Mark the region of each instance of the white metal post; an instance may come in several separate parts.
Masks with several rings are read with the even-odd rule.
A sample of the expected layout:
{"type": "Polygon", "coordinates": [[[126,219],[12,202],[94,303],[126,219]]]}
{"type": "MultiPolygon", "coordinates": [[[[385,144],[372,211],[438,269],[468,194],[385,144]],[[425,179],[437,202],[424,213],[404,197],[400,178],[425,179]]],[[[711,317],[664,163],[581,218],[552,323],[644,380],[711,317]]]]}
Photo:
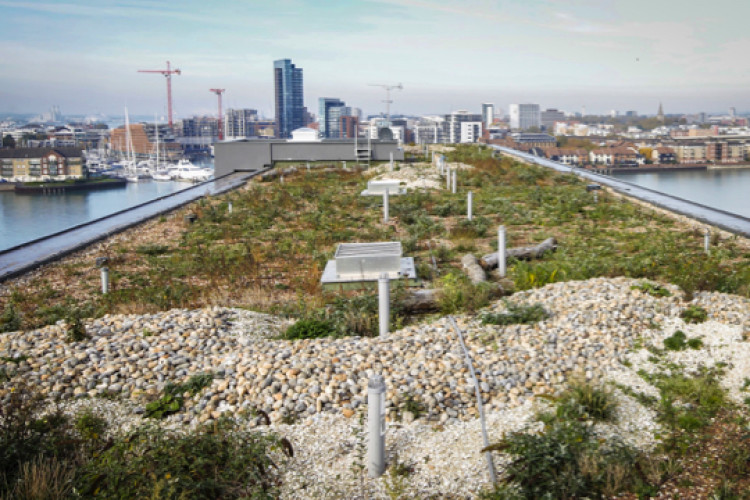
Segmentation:
{"type": "Polygon", "coordinates": [[[388,273],[381,273],[378,282],[379,308],[379,333],[380,337],[386,336],[389,332],[390,308],[390,287],[388,273]]]}
{"type": "Polygon", "coordinates": [[[596,191],[595,190],[593,194],[594,198],[594,203],[598,203],[598,192],[596,191]]]}
{"type": "Polygon", "coordinates": [[[467,210],[467,218],[470,222],[472,220],[473,210],[473,195],[472,191],[468,191],[467,210]]]}
{"type": "Polygon", "coordinates": [[[394,170],[393,153],[394,152],[390,152],[390,171],[392,171],[394,170]]]}
{"type": "Polygon", "coordinates": [[[379,374],[374,374],[368,382],[368,475],[373,478],[381,476],[385,469],[385,394],[386,390],[384,378],[379,374]]]}
{"type": "Polygon", "coordinates": [[[705,230],[704,239],[704,251],[706,254],[710,254],[710,231],[707,227],[705,230]]]}
{"type": "Polygon", "coordinates": [[[452,192],[454,195],[457,191],[457,170],[455,169],[453,170],[452,179],[452,192]]]}
{"type": "Polygon", "coordinates": [[[506,231],[504,226],[500,226],[498,230],[498,270],[501,277],[506,277],[506,231]]]}
{"type": "Polygon", "coordinates": [[[107,266],[101,268],[101,284],[102,294],[107,294],[109,289],[109,271],[107,266]]]}
{"type": "Polygon", "coordinates": [[[450,187],[451,181],[451,169],[449,168],[447,168],[446,174],[447,172],[446,179],[446,190],[449,190],[451,186],[450,187]]]}
{"type": "Polygon", "coordinates": [[[388,224],[389,220],[389,190],[390,189],[386,188],[383,194],[383,222],[388,224]]]}
{"type": "Polygon", "coordinates": [[[230,215],[233,211],[233,206],[231,201],[229,202],[228,203],[228,213],[230,213],[230,215]]]}

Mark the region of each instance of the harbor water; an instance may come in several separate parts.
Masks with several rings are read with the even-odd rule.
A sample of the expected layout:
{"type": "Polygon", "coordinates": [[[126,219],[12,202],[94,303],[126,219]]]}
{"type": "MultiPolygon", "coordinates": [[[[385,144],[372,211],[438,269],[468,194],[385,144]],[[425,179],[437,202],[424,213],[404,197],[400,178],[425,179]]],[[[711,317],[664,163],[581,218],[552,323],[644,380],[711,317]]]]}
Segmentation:
{"type": "Polygon", "coordinates": [[[717,169],[664,172],[634,173],[614,173],[613,177],[644,187],[708,206],[746,217],[750,217],[750,168],[722,168],[717,169]]]}

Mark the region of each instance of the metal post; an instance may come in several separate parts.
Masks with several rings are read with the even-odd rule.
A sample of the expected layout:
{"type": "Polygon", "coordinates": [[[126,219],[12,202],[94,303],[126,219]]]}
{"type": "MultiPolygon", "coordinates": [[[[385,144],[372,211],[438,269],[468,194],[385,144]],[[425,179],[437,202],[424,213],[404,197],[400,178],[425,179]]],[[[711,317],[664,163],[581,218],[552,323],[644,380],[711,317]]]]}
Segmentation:
{"type": "Polygon", "coordinates": [[[284,182],[284,178],[282,174],[279,179],[280,184],[283,184],[284,182]]]}
{"type": "Polygon", "coordinates": [[[346,170],[347,168],[347,166],[346,161],[343,161],[342,163],[343,165],[343,169],[346,170]]]}
{"type": "Polygon", "coordinates": [[[228,213],[230,213],[230,215],[233,211],[233,206],[231,201],[229,202],[228,203],[228,213]]]}
{"type": "Polygon", "coordinates": [[[307,161],[306,166],[307,170],[309,171],[311,167],[310,168],[310,163],[308,162],[307,161]]]}
{"type": "Polygon", "coordinates": [[[594,203],[598,203],[598,192],[596,191],[595,190],[593,194],[594,198],[594,203]]]}
{"type": "Polygon", "coordinates": [[[707,227],[705,230],[704,239],[704,251],[706,254],[710,254],[710,231],[707,227]]]}
{"type": "Polygon", "coordinates": [[[386,336],[389,332],[390,308],[390,287],[388,275],[387,273],[381,273],[378,282],[379,310],[379,333],[380,337],[386,336]]]}
{"type": "Polygon", "coordinates": [[[473,195],[472,191],[468,191],[467,210],[467,218],[470,222],[472,220],[473,210],[473,195]]]}
{"type": "Polygon", "coordinates": [[[379,374],[375,374],[368,380],[368,477],[378,477],[382,475],[385,469],[385,394],[386,390],[384,378],[379,374]]]}
{"type": "Polygon", "coordinates": [[[498,271],[501,277],[506,277],[506,231],[504,226],[500,226],[498,230],[498,271]]]}
{"type": "Polygon", "coordinates": [[[393,156],[393,152],[390,152],[390,171],[393,171],[394,169],[393,156]]]}
{"type": "Polygon", "coordinates": [[[452,193],[454,194],[456,193],[457,183],[457,170],[455,169],[453,170],[452,179],[452,193]]]}
{"type": "Polygon", "coordinates": [[[451,169],[449,168],[447,168],[446,183],[446,190],[448,190],[450,189],[451,179],[451,169]]]}
{"type": "Polygon", "coordinates": [[[390,189],[386,188],[383,194],[383,222],[388,224],[389,220],[389,190],[390,189]]]}
{"type": "Polygon", "coordinates": [[[107,266],[101,268],[101,284],[102,294],[107,294],[109,289],[109,271],[107,266]]]}

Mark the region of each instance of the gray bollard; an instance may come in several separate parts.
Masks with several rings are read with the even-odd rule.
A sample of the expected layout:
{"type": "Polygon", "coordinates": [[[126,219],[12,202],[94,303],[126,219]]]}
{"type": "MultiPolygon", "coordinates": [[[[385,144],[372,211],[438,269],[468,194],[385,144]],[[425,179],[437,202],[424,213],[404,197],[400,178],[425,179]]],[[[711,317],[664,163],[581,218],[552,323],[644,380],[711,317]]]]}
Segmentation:
{"type": "Polygon", "coordinates": [[[368,382],[368,475],[373,478],[381,476],[385,469],[385,394],[386,390],[384,378],[379,374],[374,374],[368,382]]]}
{"type": "Polygon", "coordinates": [[[390,310],[390,287],[388,273],[381,273],[378,282],[379,312],[379,333],[380,337],[386,336],[389,332],[390,310]]]}
{"type": "Polygon", "coordinates": [[[386,188],[383,194],[383,222],[388,224],[389,220],[389,190],[390,189],[386,188]]]}
{"type": "Polygon", "coordinates": [[[473,210],[473,195],[472,191],[468,191],[467,210],[467,218],[470,222],[472,220],[473,210]]]}
{"type": "Polygon", "coordinates": [[[101,268],[101,284],[102,294],[108,294],[109,286],[109,271],[107,266],[101,268]]]}
{"type": "Polygon", "coordinates": [[[710,254],[710,231],[707,227],[705,230],[704,239],[704,251],[706,254],[710,254]]]}
{"type": "Polygon", "coordinates": [[[501,277],[506,277],[506,232],[504,226],[500,226],[498,230],[498,271],[501,277]]]}
{"type": "Polygon", "coordinates": [[[228,203],[228,213],[230,213],[230,215],[233,211],[233,206],[231,201],[229,202],[228,203]]]}
{"type": "Polygon", "coordinates": [[[456,193],[457,183],[457,170],[454,169],[453,171],[452,178],[452,193],[454,194],[456,193]]]}

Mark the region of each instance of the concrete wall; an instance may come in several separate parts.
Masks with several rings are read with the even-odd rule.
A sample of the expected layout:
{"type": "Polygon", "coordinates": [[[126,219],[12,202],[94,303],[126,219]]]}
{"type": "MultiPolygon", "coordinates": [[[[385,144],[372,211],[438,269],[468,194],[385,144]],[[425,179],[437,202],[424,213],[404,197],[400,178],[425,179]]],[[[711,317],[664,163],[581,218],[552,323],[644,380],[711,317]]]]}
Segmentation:
{"type": "MultiPolygon", "coordinates": [[[[246,140],[248,141],[222,142],[215,144],[215,176],[217,177],[237,171],[255,171],[272,166],[275,161],[356,161],[355,149],[353,140],[310,142],[291,142],[279,140],[246,140]]],[[[380,161],[388,161],[392,152],[395,161],[403,161],[404,157],[403,149],[399,149],[397,141],[371,141],[371,160],[380,161]]],[[[360,141],[360,145],[365,145],[364,141],[360,141]]]]}

